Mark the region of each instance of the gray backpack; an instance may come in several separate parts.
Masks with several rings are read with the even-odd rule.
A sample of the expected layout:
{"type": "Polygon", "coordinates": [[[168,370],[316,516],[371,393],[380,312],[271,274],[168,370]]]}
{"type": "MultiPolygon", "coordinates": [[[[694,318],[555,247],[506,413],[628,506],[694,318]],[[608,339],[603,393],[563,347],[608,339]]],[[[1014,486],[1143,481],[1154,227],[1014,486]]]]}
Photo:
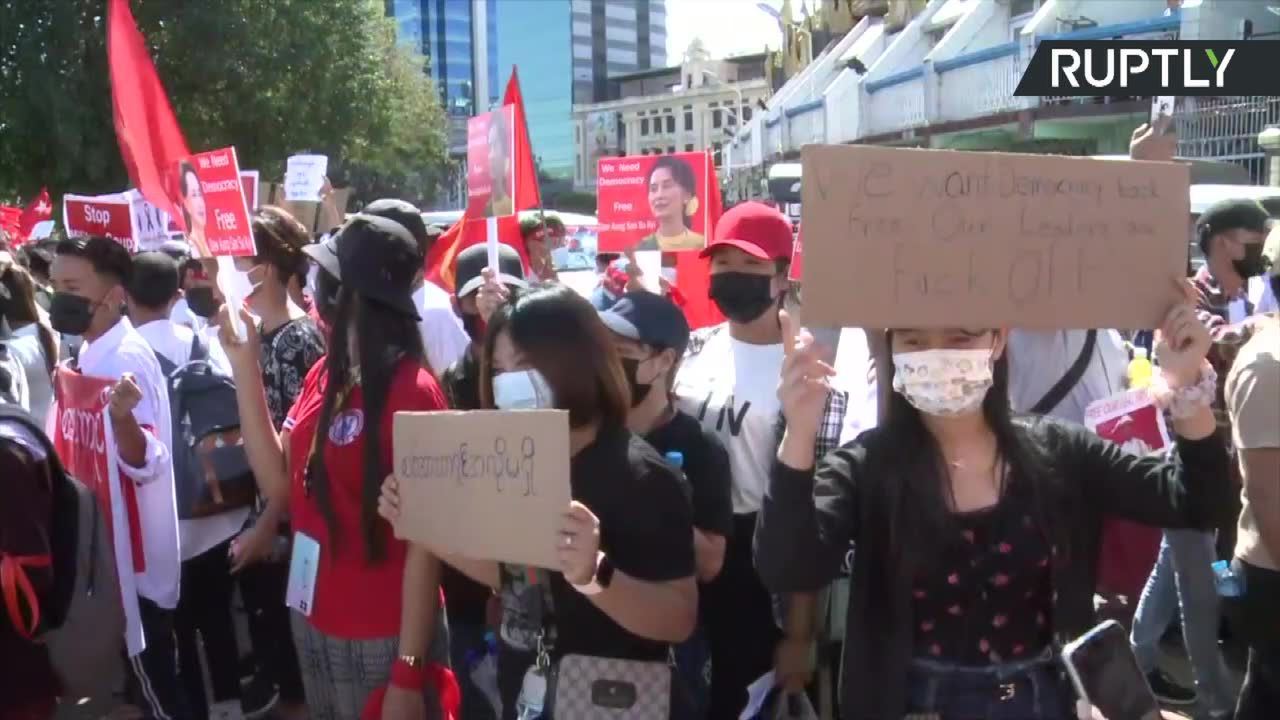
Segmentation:
{"type": "Polygon", "coordinates": [[[111,536],[97,498],[93,492],[65,471],[52,444],[37,423],[23,409],[10,405],[1,405],[0,419],[21,424],[43,444],[50,470],[54,510],[49,535],[54,584],[51,592],[40,598],[40,622],[36,638],[46,646],[66,698],[103,697],[116,692],[113,674],[102,670],[118,663],[124,650],[124,616],[111,536]]]}

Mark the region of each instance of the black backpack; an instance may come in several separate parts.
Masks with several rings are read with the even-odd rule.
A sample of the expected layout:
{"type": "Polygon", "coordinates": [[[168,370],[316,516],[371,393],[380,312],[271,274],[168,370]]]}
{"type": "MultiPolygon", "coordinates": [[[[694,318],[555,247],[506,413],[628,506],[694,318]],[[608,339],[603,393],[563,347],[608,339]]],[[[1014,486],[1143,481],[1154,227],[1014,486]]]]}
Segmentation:
{"type": "MultiPolygon", "coordinates": [[[[54,583],[51,591],[38,598],[40,620],[32,639],[45,644],[61,684],[63,696],[73,698],[108,696],[115,691],[112,674],[101,670],[118,662],[124,649],[124,616],[111,536],[96,495],[87,487],[69,475],[61,464],[54,447],[38,424],[21,407],[0,404],[0,420],[20,424],[43,445],[52,481],[53,515],[49,532],[50,560],[54,583]]],[[[9,618],[17,626],[22,626],[24,618],[9,618]]],[[[12,589],[5,587],[0,594],[9,593],[12,589]]],[[[7,549],[0,546],[0,556],[7,549]]]]}
{"type": "Polygon", "coordinates": [[[230,377],[216,372],[209,361],[207,347],[198,333],[193,338],[190,359],[186,364],[178,366],[160,353],[155,353],[165,378],[170,407],[176,507],[180,519],[200,518],[251,505],[256,497],[256,484],[251,472],[241,436],[235,383],[230,377]]]}

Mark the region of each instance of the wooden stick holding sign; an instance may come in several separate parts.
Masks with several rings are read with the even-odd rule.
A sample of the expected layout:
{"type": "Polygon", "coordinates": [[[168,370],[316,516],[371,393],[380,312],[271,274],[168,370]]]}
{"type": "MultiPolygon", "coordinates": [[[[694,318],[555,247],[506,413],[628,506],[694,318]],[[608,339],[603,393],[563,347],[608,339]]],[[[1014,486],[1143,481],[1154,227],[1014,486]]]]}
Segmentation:
{"type": "Polygon", "coordinates": [[[805,320],[813,325],[878,328],[994,327],[1055,328],[1159,328],[1169,307],[1180,300],[1168,279],[1183,274],[1188,254],[1189,168],[1184,164],[1101,160],[1047,156],[850,146],[808,145],[802,150],[805,320]]]}
{"type": "Polygon", "coordinates": [[[400,491],[400,514],[395,526],[396,537],[416,542],[443,554],[556,569],[561,567],[556,550],[562,518],[570,504],[568,413],[558,410],[477,411],[459,412],[395,413],[393,427],[394,471],[400,491]]]}

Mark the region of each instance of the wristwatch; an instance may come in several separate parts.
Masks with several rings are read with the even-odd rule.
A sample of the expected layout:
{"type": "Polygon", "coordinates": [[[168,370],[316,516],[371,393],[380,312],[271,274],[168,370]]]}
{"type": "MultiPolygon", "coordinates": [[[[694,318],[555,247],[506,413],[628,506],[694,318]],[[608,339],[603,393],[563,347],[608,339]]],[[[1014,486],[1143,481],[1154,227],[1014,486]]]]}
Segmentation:
{"type": "Polygon", "coordinates": [[[580,585],[574,584],[574,589],[583,594],[589,596],[599,594],[609,587],[612,580],[615,568],[602,551],[597,554],[597,565],[594,577],[588,583],[580,585]]]}

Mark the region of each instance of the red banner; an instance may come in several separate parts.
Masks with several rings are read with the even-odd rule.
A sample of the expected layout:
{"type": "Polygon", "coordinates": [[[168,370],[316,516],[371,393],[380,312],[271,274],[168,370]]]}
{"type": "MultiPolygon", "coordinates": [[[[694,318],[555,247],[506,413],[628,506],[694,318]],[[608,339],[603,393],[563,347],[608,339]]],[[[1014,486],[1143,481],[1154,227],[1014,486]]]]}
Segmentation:
{"type": "Polygon", "coordinates": [[[259,178],[259,171],[255,170],[241,170],[240,175],[241,183],[246,205],[248,209],[251,213],[257,210],[259,206],[258,196],[259,178]]]}
{"type": "Polygon", "coordinates": [[[802,281],[803,263],[802,233],[801,229],[797,228],[793,242],[793,248],[789,271],[788,279],[797,282],[802,281]]]}
{"type": "Polygon", "coordinates": [[[180,192],[179,203],[193,257],[234,256],[251,256],[257,253],[250,226],[248,209],[235,149],[229,147],[193,155],[179,163],[177,170],[177,186],[180,192]]]}
{"type": "Polygon", "coordinates": [[[138,610],[135,573],[145,572],[145,557],[135,485],[132,481],[121,481],[114,439],[107,411],[112,380],[87,376],[59,367],[54,374],[55,408],[54,447],[65,469],[94,492],[110,529],[126,620],[126,640],[130,657],[139,654],[145,645],[138,610]]]}
{"type": "Polygon", "coordinates": [[[597,191],[598,196],[599,252],[622,252],[629,249],[674,252],[703,249],[712,224],[708,212],[708,183],[712,175],[707,153],[678,153],[669,155],[637,156],[618,158],[601,158],[598,162],[597,191]]]}
{"type": "Polygon", "coordinates": [[[505,106],[497,110],[473,117],[468,121],[467,159],[468,203],[474,217],[499,217],[515,214],[514,200],[516,193],[513,159],[515,150],[515,122],[512,106],[505,106]]]}
{"type": "Polygon", "coordinates": [[[132,206],[129,198],[123,194],[117,194],[97,196],[84,196],[67,194],[63,196],[64,204],[64,226],[69,236],[85,235],[104,236],[115,239],[131,251],[135,249],[132,213],[132,206]]]}

